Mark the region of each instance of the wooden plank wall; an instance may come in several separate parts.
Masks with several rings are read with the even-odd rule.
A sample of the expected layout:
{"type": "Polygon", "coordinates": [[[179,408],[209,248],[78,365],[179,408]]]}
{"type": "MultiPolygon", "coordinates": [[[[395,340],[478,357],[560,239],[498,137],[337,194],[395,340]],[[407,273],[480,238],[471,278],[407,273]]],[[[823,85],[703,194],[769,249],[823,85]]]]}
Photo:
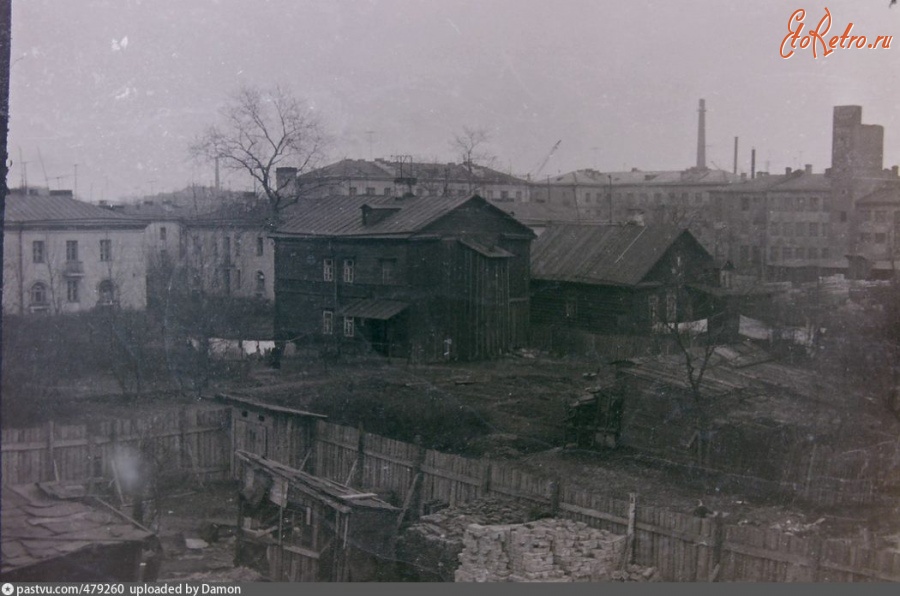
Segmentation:
{"type": "Polygon", "coordinates": [[[92,480],[112,480],[118,471],[115,464],[118,455],[144,453],[161,463],[160,469],[167,475],[187,474],[203,482],[228,478],[231,452],[230,437],[230,408],[203,408],[195,407],[166,410],[148,417],[115,419],[76,425],[57,425],[51,422],[42,426],[23,429],[4,429],[0,438],[0,452],[2,456],[2,483],[9,485],[57,480],[64,480],[88,483],[92,480]]]}

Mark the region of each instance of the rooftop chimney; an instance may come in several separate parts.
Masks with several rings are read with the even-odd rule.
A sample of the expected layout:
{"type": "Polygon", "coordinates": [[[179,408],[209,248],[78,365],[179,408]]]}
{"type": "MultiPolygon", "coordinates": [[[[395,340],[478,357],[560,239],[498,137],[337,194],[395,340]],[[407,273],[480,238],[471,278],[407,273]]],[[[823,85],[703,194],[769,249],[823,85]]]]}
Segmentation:
{"type": "Polygon", "coordinates": [[[705,147],[706,145],[705,138],[705,100],[700,98],[699,103],[698,134],[697,147],[697,162],[696,167],[699,169],[706,169],[705,147]]]}
{"type": "Polygon", "coordinates": [[[751,148],[751,169],[750,178],[753,179],[756,177],[756,172],[755,168],[756,162],[756,152],[755,148],[751,148]]]}
{"type": "Polygon", "coordinates": [[[737,175],[738,165],[738,141],[739,143],[738,137],[734,137],[734,146],[733,169],[733,174],[737,175]]]}
{"type": "Polygon", "coordinates": [[[812,168],[813,168],[812,164],[805,164],[804,170],[805,174],[811,174],[813,173],[812,168]]]}
{"type": "Polygon", "coordinates": [[[790,175],[792,172],[792,168],[790,167],[786,167],[785,170],[785,175],[790,175]]]}
{"type": "Polygon", "coordinates": [[[895,178],[900,177],[900,167],[897,166],[899,165],[896,165],[892,166],[891,171],[892,174],[895,178]]]}

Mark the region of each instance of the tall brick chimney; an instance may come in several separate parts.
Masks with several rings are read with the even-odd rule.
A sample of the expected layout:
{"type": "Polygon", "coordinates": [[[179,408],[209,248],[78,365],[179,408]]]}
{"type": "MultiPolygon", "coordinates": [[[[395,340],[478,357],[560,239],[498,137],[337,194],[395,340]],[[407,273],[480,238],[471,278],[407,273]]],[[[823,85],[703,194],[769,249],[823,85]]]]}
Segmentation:
{"type": "Polygon", "coordinates": [[[699,103],[698,131],[697,148],[697,162],[696,167],[699,169],[706,169],[706,164],[705,149],[706,145],[705,136],[705,100],[700,98],[699,103]]]}

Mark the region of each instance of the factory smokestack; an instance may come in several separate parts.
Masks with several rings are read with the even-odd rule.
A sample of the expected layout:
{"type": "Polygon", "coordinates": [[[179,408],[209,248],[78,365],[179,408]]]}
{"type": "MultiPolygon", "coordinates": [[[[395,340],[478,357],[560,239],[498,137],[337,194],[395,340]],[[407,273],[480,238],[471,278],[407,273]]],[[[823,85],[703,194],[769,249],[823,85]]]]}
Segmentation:
{"type": "Polygon", "coordinates": [[[700,98],[699,103],[698,134],[697,149],[697,162],[696,167],[699,169],[706,169],[706,164],[705,149],[706,147],[705,134],[705,100],[700,98]]]}
{"type": "Polygon", "coordinates": [[[733,174],[737,175],[738,165],[738,147],[739,141],[738,137],[734,137],[734,147],[733,170],[733,174]]]}
{"type": "Polygon", "coordinates": [[[751,151],[751,176],[750,174],[751,180],[755,178],[756,153],[755,148],[754,147],[751,151]]]}

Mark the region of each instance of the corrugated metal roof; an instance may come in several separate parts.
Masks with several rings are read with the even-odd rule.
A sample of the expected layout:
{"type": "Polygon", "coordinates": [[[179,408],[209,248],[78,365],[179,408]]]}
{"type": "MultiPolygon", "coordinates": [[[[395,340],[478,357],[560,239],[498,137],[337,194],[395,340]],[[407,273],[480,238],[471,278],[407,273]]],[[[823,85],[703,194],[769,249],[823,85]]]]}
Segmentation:
{"type": "Polygon", "coordinates": [[[467,197],[430,196],[422,197],[337,196],[303,201],[289,207],[283,215],[281,224],[276,233],[290,235],[358,237],[383,236],[405,236],[419,232],[428,225],[466,203],[473,201],[484,205],[488,209],[495,209],[479,196],[475,195],[467,197]],[[400,208],[376,223],[367,226],[363,224],[361,208],[365,206],[400,208]]]}
{"type": "Polygon", "coordinates": [[[77,551],[99,545],[140,542],[153,535],[109,509],[94,507],[80,501],[65,501],[51,497],[35,484],[17,486],[3,486],[0,513],[0,542],[2,546],[1,573],[6,573],[69,555],[77,551]]]}
{"type": "Polygon", "coordinates": [[[65,196],[45,196],[35,195],[9,194],[6,198],[4,220],[7,224],[46,223],[97,223],[105,225],[146,225],[146,223],[111,210],[93,205],[65,196]]]}
{"type": "Polygon", "coordinates": [[[339,313],[342,316],[354,317],[364,319],[388,320],[400,313],[408,307],[408,304],[404,302],[381,299],[362,299],[353,302],[342,309],[339,313]]]}
{"type": "Polygon", "coordinates": [[[648,226],[630,225],[590,225],[564,224],[549,227],[532,245],[532,275],[534,279],[633,286],[641,282],[677,238],[684,234],[691,234],[687,230],[673,226],[657,225],[648,226]]]}

